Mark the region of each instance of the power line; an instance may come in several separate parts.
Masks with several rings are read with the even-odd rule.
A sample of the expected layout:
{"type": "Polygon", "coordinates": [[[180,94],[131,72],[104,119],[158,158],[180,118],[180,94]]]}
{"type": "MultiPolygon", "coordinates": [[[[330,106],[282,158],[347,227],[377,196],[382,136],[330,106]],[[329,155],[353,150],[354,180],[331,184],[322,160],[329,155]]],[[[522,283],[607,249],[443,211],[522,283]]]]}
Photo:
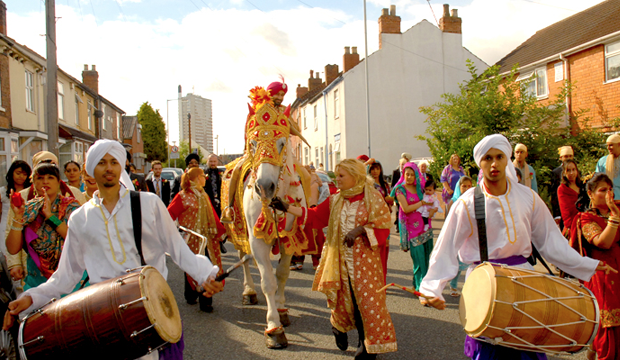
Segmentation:
{"type": "MultiPolygon", "coordinates": [[[[296,0],[300,3],[312,9],[316,8],[315,7],[308,4],[307,3],[300,0],[296,0]]],[[[332,16],[329,16],[333,19],[345,25],[347,25],[347,23],[339,19],[332,16]]]]}
{"type": "Polygon", "coordinates": [[[433,9],[430,3],[430,0],[427,0],[429,6],[435,20],[438,27],[439,27],[439,24],[433,9]]]}
{"type": "Polygon", "coordinates": [[[201,10],[201,8],[199,8],[192,0],[188,0],[197,8],[195,9],[201,10]]]}

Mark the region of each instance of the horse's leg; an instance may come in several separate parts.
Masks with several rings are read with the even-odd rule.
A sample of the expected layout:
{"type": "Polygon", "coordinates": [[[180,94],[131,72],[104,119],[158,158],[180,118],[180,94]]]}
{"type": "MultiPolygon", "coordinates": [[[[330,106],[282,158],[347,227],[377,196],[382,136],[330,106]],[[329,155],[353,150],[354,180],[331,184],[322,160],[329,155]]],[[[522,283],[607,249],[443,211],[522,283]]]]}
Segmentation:
{"type": "Polygon", "coordinates": [[[281,246],[280,252],[281,256],[280,261],[278,265],[276,270],[277,290],[275,296],[276,305],[279,313],[280,321],[285,327],[290,325],[290,320],[288,316],[288,310],[285,306],[285,296],[284,292],[286,283],[290,273],[290,265],[292,254],[290,255],[285,254],[284,248],[281,246]]]}
{"type": "MultiPolygon", "coordinates": [[[[254,305],[258,304],[257,294],[256,294],[254,281],[251,275],[249,261],[247,261],[243,264],[244,284],[244,290],[242,296],[242,305],[254,305]]],[[[238,252],[240,259],[247,255],[241,249],[238,252]]]]}
{"type": "Polygon", "coordinates": [[[277,309],[275,297],[277,286],[276,279],[273,273],[273,269],[269,256],[271,247],[265,243],[262,239],[257,239],[252,236],[250,240],[250,244],[252,252],[256,260],[261,276],[261,287],[268,306],[267,313],[267,330],[265,331],[266,345],[270,348],[277,349],[286,347],[288,343],[284,334],[277,309]]]}

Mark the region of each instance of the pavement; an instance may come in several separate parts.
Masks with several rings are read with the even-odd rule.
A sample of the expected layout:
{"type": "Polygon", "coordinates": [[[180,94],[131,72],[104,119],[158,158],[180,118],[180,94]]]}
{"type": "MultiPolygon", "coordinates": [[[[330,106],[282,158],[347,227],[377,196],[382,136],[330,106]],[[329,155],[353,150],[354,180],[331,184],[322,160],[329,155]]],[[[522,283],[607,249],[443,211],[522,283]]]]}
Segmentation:
{"type": "MultiPolygon", "coordinates": [[[[271,350],[266,348],[263,334],[266,324],[266,302],[261,290],[257,288],[259,304],[254,306],[242,306],[243,275],[240,268],[226,280],[225,290],[215,296],[213,301],[214,313],[200,312],[198,305],[188,305],[183,298],[183,272],[168,258],[168,281],[175,295],[183,321],[185,346],[184,358],[188,360],[211,359],[352,359],[357,346],[357,334],[355,330],[349,332],[349,349],[343,352],[336,347],[329,320],[330,315],[324,294],[310,290],[314,275],[310,257],[306,256],[303,271],[291,271],[285,292],[291,325],[284,329],[290,345],[284,350],[271,350]]],[[[398,352],[378,355],[377,359],[469,359],[463,355],[463,343],[465,336],[460,323],[458,309],[458,298],[451,297],[444,291],[447,304],[446,310],[440,311],[422,306],[414,295],[392,287],[387,292],[387,305],[395,327],[398,344],[398,352]]],[[[400,250],[398,234],[393,232],[390,237],[390,251],[388,263],[388,283],[392,282],[406,286],[412,286],[412,261],[409,254],[400,250]]],[[[226,242],[228,253],[223,255],[223,264],[225,268],[233,264],[238,258],[232,244],[226,242]]],[[[573,356],[549,357],[549,359],[586,359],[585,353],[573,356]]],[[[252,264],[251,270],[255,283],[260,285],[260,276],[257,268],[252,264]]],[[[436,238],[444,220],[438,220],[433,223],[436,238]]],[[[459,289],[463,286],[464,274],[460,274],[459,289]]],[[[273,266],[277,266],[277,259],[273,259],[273,266]]]]}

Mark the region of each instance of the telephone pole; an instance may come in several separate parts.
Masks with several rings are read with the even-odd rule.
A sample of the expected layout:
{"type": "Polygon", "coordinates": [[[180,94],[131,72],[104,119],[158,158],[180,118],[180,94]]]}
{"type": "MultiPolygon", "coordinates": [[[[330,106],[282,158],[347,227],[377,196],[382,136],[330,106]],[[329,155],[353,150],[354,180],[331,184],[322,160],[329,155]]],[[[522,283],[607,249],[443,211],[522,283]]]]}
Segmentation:
{"type": "Polygon", "coordinates": [[[47,93],[45,110],[46,108],[45,118],[47,126],[48,140],[48,150],[57,156],[59,155],[58,144],[58,96],[57,65],[56,32],[55,23],[56,19],[55,14],[55,0],[46,0],[46,22],[47,68],[46,91],[47,93]]]}

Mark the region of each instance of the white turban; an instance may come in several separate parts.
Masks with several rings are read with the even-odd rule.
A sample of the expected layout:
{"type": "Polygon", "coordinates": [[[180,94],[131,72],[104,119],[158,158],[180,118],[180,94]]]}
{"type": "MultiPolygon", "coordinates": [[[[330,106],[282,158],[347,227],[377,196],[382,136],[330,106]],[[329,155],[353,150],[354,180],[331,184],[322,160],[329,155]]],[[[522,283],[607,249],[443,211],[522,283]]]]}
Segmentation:
{"type": "MultiPolygon", "coordinates": [[[[481,161],[486,153],[491,149],[497,149],[504,153],[507,158],[507,165],[505,170],[507,178],[511,180],[514,184],[519,182],[516,176],[516,171],[514,166],[510,159],[512,156],[512,147],[506,137],[500,134],[495,134],[484,137],[475,147],[473,154],[476,164],[480,167],[481,161]]],[[[478,180],[481,182],[482,178],[478,180]]]]}
{"type": "Polygon", "coordinates": [[[89,149],[86,155],[86,160],[85,167],[87,174],[94,178],[94,169],[102,158],[107,154],[109,154],[117,160],[121,165],[122,170],[121,171],[120,181],[128,190],[135,190],[130,178],[123,166],[127,158],[125,148],[117,141],[105,139],[99,139],[89,149]]]}

